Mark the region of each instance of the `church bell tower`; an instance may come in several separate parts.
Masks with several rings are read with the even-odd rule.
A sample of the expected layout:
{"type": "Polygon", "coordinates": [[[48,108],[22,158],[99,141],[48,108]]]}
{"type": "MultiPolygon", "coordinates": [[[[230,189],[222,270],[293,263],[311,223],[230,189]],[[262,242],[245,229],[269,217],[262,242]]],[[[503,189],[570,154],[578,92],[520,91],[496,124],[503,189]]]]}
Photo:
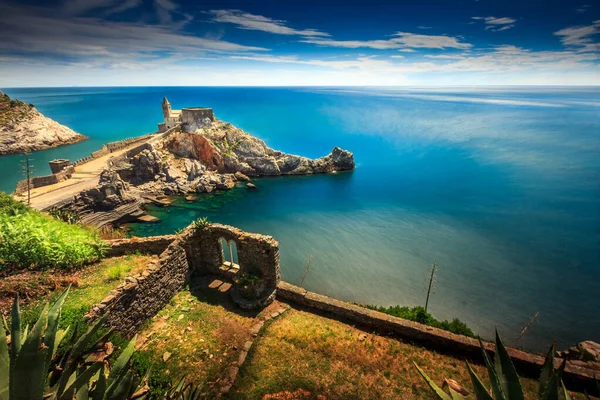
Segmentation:
{"type": "Polygon", "coordinates": [[[164,118],[166,118],[170,117],[171,111],[171,106],[165,95],[164,99],[163,97],[162,107],[164,118]]]}

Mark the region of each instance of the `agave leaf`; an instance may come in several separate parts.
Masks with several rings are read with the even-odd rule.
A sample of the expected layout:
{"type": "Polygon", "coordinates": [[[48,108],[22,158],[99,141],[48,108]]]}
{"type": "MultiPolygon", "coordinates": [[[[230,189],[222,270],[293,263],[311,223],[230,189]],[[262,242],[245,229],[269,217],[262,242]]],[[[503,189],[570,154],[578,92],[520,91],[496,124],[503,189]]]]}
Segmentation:
{"type": "Polygon", "coordinates": [[[10,329],[8,325],[7,321],[4,315],[2,313],[2,323],[4,328],[6,332],[10,331],[10,329]]]}
{"type": "Polygon", "coordinates": [[[23,343],[26,339],[28,335],[29,331],[29,325],[25,325],[24,329],[22,329],[21,336],[21,343],[23,343]]]}
{"type": "Polygon", "coordinates": [[[134,376],[132,371],[128,370],[125,375],[121,375],[121,378],[117,379],[107,390],[104,398],[112,400],[126,400],[129,394],[133,381],[134,376]]]}
{"type": "Polygon", "coordinates": [[[24,342],[22,344],[20,350],[15,359],[15,364],[11,381],[12,384],[10,396],[11,399],[42,399],[46,381],[46,377],[45,360],[49,349],[42,343],[44,332],[47,326],[48,310],[47,304],[40,316],[24,342]]]}
{"type": "Polygon", "coordinates": [[[555,344],[553,343],[549,350],[547,354],[543,365],[541,371],[539,382],[538,396],[541,398],[554,372],[554,362],[555,344]]]}
{"type": "Polygon", "coordinates": [[[463,400],[466,398],[454,390],[450,387],[449,386],[449,390],[451,395],[451,399],[454,400],[463,400]]]}
{"type": "Polygon", "coordinates": [[[452,398],[445,393],[440,387],[435,384],[417,364],[413,362],[418,371],[422,376],[425,380],[429,386],[436,395],[438,399],[443,400],[452,400],[452,398]]]}
{"type": "Polygon", "coordinates": [[[524,396],[519,378],[511,359],[502,342],[497,331],[496,332],[496,354],[495,359],[499,359],[499,363],[502,369],[500,381],[504,383],[509,400],[524,400],[524,396]]]}
{"type": "Polygon", "coordinates": [[[0,400],[9,400],[10,368],[10,363],[7,340],[6,331],[4,327],[0,327],[0,400]]]}
{"type": "Polygon", "coordinates": [[[18,294],[15,298],[13,303],[11,317],[12,317],[11,330],[11,348],[10,357],[11,367],[14,366],[15,359],[20,350],[21,346],[21,327],[20,312],[18,294]]]}
{"type": "Polygon", "coordinates": [[[493,399],[486,388],[468,362],[466,362],[467,367],[474,389],[474,393],[477,400],[493,400],[493,399]]]}
{"type": "Polygon", "coordinates": [[[67,327],[67,328],[63,330],[59,330],[56,334],[54,345],[52,351],[52,359],[56,358],[58,347],[59,349],[60,344],[68,332],[69,331],[69,327],[67,327]]]}
{"type": "Polygon", "coordinates": [[[550,379],[548,383],[542,396],[540,396],[540,400],[559,400],[559,383],[562,379],[562,374],[566,365],[566,359],[564,359],[561,365],[557,371],[552,374],[550,379]]]}
{"type": "Polygon", "coordinates": [[[501,384],[497,374],[486,350],[480,338],[479,337],[479,341],[483,356],[486,366],[491,385],[492,385],[492,391],[494,395],[496,400],[505,400],[506,398],[501,384]]]}
{"type": "Polygon", "coordinates": [[[564,383],[561,378],[561,380],[560,382],[562,389],[565,400],[570,400],[572,399],[564,384],[564,383]]]}
{"type": "Polygon", "coordinates": [[[48,315],[48,325],[44,339],[44,343],[50,350],[47,356],[45,366],[46,370],[48,370],[54,355],[56,346],[55,345],[61,311],[63,305],[67,295],[69,291],[68,287],[59,297],[49,310],[48,315]]]}
{"type": "Polygon", "coordinates": [[[104,371],[104,367],[103,365],[99,372],[99,376],[92,394],[92,399],[95,400],[102,400],[104,397],[106,390],[106,376],[104,371]]]}
{"type": "Polygon", "coordinates": [[[67,386],[68,377],[70,377],[75,370],[78,360],[84,352],[89,342],[92,338],[105,322],[109,314],[107,313],[101,318],[91,327],[90,327],[86,333],[79,338],[70,351],[63,365],[62,364],[63,371],[58,384],[57,393],[62,394],[67,386]]]}
{"type": "Polygon", "coordinates": [[[98,371],[103,367],[104,363],[102,362],[95,362],[76,377],[76,378],[67,388],[58,399],[63,400],[71,399],[74,393],[78,393],[83,387],[87,387],[90,380],[96,373],[98,371]]]}
{"type": "Polygon", "coordinates": [[[135,344],[137,336],[134,337],[123,351],[114,364],[110,372],[107,385],[110,387],[115,381],[125,374],[127,366],[132,355],[134,351],[135,344]]]}

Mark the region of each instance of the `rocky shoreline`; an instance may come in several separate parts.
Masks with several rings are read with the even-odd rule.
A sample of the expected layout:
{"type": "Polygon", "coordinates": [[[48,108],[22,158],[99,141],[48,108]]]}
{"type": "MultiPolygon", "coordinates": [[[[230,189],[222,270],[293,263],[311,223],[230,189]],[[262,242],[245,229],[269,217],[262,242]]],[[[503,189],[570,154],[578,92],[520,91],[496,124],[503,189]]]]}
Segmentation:
{"type": "Polygon", "coordinates": [[[142,205],[149,202],[159,202],[166,196],[177,195],[192,196],[198,193],[208,193],[218,190],[228,190],[233,188],[237,182],[246,182],[248,189],[257,188],[254,184],[248,182],[252,177],[318,174],[352,170],[356,167],[352,152],[336,147],[326,156],[314,159],[284,153],[270,148],[261,140],[228,123],[215,119],[211,124],[193,132],[187,132],[183,129],[176,129],[168,134],[155,138],[120,156],[110,160],[101,175],[97,187],[80,193],[68,207],[94,225],[117,224],[135,220],[144,214],[142,205]]]}
{"type": "Polygon", "coordinates": [[[7,95],[0,92],[0,155],[36,151],[79,142],[87,139],[87,137],[78,133],[67,127],[41,114],[33,105],[12,99],[7,95]]]}

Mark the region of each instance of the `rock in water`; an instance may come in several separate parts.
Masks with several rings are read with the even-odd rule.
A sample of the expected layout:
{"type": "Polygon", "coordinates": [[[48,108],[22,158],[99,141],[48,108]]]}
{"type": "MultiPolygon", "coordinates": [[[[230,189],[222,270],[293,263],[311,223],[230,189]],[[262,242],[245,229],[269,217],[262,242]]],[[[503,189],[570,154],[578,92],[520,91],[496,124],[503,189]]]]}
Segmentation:
{"type": "Polygon", "coordinates": [[[257,186],[251,183],[247,183],[246,186],[247,189],[250,190],[256,190],[257,188],[257,186]]]}
{"type": "Polygon", "coordinates": [[[81,135],[51,119],[44,116],[32,105],[16,100],[12,100],[7,94],[0,94],[0,155],[5,154],[28,152],[40,150],[78,142],[86,139],[86,136],[81,135]]]}

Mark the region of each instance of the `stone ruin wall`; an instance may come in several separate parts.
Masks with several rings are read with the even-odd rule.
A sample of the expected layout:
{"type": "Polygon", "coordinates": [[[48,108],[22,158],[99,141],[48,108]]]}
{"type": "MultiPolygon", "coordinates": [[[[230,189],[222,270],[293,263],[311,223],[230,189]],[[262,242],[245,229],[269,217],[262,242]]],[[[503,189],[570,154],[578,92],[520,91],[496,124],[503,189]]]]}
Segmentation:
{"type": "Polygon", "coordinates": [[[158,313],[184,286],[191,274],[224,276],[230,278],[232,273],[222,269],[224,257],[219,242],[220,238],[236,241],[241,271],[251,267],[259,269],[262,273],[265,280],[274,293],[279,281],[279,257],[278,244],[272,237],[244,232],[233,227],[213,223],[210,227],[197,229],[189,227],[180,234],[145,238],[122,239],[110,241],[109,256],[117,256],[139,252],[157,254],[165,247],[158,260],[153,262],[141,273],[127,278],[117,289],[111,291],[99,304],[95,305],[88,315],[92,321],[110,310],[107,325],[128,336],[133,335],[149,319],[158,313]]]}
{"type": "Polygon", "coordinates": [[[214,121],[214,114],[212,109],[208,108],[183,108],[180,119],[185,132],[192,133],[198,129],[202,128],[206,126],[205,120],[207,119],[212,122],[214,121]]]}
{"type": "Polygon", "coordinates": [[[272,289],[277,287],[280,279],[279,251],[278,242],[271,237],[259,234],[248,233],[230,226],[218,224],[212,224],[210,229],[196,230],[185,245],[190,263],[190,269],[192,273],[202,275],[215,274],[219,275],[223,273],[224,254],[220,244],[220,239],[235,242],[238,256],[240,272],[256,269],[260,271],[267,287],[272,289]]]}

